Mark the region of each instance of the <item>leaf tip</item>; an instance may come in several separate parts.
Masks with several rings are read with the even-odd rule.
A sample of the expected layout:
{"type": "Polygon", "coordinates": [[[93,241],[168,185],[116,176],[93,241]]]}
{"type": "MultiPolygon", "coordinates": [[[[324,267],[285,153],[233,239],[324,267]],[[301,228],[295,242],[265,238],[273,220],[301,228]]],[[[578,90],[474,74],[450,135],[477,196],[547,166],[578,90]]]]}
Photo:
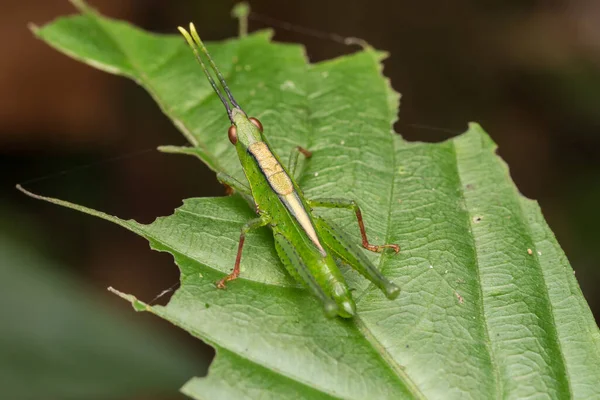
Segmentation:
{"type": "Polygon", "coordinates": [[[249,16],[250,12],[250,7],[248,3],[249,2],[240,2],[236,4],[235,4],[231,12],[231,16],[238,19],[246,18],[249,16]]]}
{"type": "Polygon", "coordinates": [[[39,36],[39,32],[40,28],[39,26],[32,22],[30,22],[27,24],[27,28],[36,36],[39,36]]]}
{"type": "Polygon", "coordinates": [[[472,121],[468,123],[468,131],[476,131],[483,132],[483,129],[479,123],[472,121]]]}
{"type": "Polygon", "coordinates": [[[479,123],[475,122],[469,122],[467,131],[465,132],[465,136],[469,137],[475,137],[475,136],[479,138],[480,143],[479,145],[481,149],[487,149],[492,151],[496,151],[497,145],[486,131],[482,127],[479,123]]]}
{"type": "Polygon", "coordinates": [[[28,196],[35,199],[42,200],[46,200],[47,198],[36,194],[27,190],[21,184],[17,184],[16,183],[15,188],[23,193],[28,196]]]}
{"type": "Polygon", "coordinates": [[[187,146],[180,146],[166,145],[162,145],[157,148],[157,150],[164,153],[177,154],[187,154],[190,148],[187,146]]]}
{"type": "Polygon", "coordinates": [[[85,12],[89,12],[91,10],[90,8],[85,1],[81,0],[69,0],[72,5],[78,10],[83,13],[85,12]]]}
{"type": "Polygon", "coordinates": [[[360,46],[363,50],[368,51],[374,51],[374,47],[371,45],[365,40],[361,38],[355,37],[347,37],[343,39],[343,43],[346,45],[355,45],[360,46]]]}
{"type": "Polygon", "coordinates": [[[133,309],[137,312],[147,311],[151,311],[151,307],[145,303],[139,300],[135,296],[128,294],[124,293],[112,287],[108,287],[107,290],[110,292],[127,301],[132,305],[133,309]]]}

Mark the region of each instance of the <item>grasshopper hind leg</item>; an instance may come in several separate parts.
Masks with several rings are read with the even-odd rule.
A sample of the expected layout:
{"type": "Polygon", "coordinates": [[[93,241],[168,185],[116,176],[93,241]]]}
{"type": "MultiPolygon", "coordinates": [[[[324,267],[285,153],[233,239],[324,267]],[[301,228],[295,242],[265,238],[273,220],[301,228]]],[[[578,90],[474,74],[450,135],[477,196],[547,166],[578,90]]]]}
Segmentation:
{"type": "Polygon", "coordinates": [[[398,297],[400,292],[400,288],[384,276],[370,261],[343,231],[335,226],[321,218],[316,218],[316,223],[322,238],[326,245],[337,258],[354,269],[381,289],[388,299],[392,300],[398,297]]]}
{"type": "Polygon", "coordinates": [[[289,274],[297,281],[304,284],[322,303],[324,308],[324,312],[327,317],[332,318],[339,314],[339,307],[323,290],[317,283],[307,267],[298,255],[290,242],[282,234],[274,233],[276,251],[289,274]]]}
{"type": "Polygon", "coordinates": [[[393,249],[396,254],[400,252],[400,247],[396,244],[392,244],[374,245],[369,242],[366,232],[360,207],[359,207],[354,200],[330,198],[328,199],[320,199],[310,200],[308,204],[312,207],[333,208],[339,208],[353,210],[355,213],[362,239],[362,246],[366,249],[373,252],[380,252],[387,248],[393,249]]]}

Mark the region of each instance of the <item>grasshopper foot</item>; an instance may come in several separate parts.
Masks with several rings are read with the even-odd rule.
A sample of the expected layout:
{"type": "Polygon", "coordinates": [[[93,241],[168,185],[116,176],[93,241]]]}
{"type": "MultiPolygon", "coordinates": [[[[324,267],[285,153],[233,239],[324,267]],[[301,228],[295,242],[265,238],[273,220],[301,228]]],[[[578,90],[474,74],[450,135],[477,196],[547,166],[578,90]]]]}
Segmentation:
{"type": "Polygon", "coordinates": [[[298,152],[299,152],[305,156],[305,158],[311,158],[312,156],[312,152],[300,146],[297,146],[296,148],[298,152]]]}
{"type": "Polygon", "coordinates": [[[215,283],[215,284],[218,289],[226,289],[226,280],[224,279],[222,279],[215,283]]]}
{"type": "Polygon", "coordinates": [[[368,243],[363,243],[363,247],[370,251],[375,252],[384,252],[382,251],[386,248],[392,248],[397,255],[400,251],[400,246],[396,244],[395,244],[373,245],[368,243]]]}
{"type": "Polygon", "coordinates": [[[233,280],[237,279],[239,275],[239,271],[234,270],[234,272],[222,279],[217,282],[216,283],[216,287],[219,289],[226,289],[226,283],[233,280]]]}
{"type": "Polygon", "coordinates": [[[384,292],[386,296],[389,300],[393,300],[397,298],[400,293],[400,288],[396,285],[393,283],[388,281],[386,285],[385,284],[384,292]]]}

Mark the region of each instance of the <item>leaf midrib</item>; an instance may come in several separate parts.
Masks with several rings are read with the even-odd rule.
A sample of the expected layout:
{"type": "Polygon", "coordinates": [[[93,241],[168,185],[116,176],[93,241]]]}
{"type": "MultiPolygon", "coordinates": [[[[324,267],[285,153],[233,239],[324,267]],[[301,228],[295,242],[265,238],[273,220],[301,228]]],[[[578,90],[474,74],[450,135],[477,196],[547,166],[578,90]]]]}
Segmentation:
{"type": "MultiPolygon", "coordinates": [[[[353,319],[354,325],[364,338],[381,358],[384,363],[391,369],[393,373],[404,386],[416,399],[424,399],[426,398],[415,383],[404,370],[403,366],[400,365],[389,352],[377,339],[372,333],[368,326],[361,317],[359,312],[353,319]]],[[[390,170],[391,182],[389,186],[389,193],[387,201],[387,216],[385,234],[385,243],[389,243],[391,236],[391,218],[395,186],[396,150],[396,137],[397,133],[393,130],[393,122],[389,122],[396,119],[396,115],[392,115],[392,110],[386,106],[388,116],[386,119],[390,126],[389,139],[392,145],[384,148],[391,148],[391,166],[390,170]]],[[[356,300],[357,306],[364,297],[374,286],[370,281],[367,286],[356,300]]],[[[387,81],[383,80],[381,88],[387,103],[388,91],[394,90],[389,86],[387,81]]],[[[381,272],[387,259],[384,253],[379,257],[378,268],[381,272]]],[[[356,175],[353,168],[353,180],[356,181],[356,175]]],[[[313,113],[309,105],[308,110],[310,116],[313,113]]],[[[376,53],[369,51],[370,56],[375,56],[376,53]]],[[[379,69],[377,64],[374,64],[375,69],[379,69]]],[[[306,95],[307,100],[310,95],[310,93],[306,95]]],[[[314,128],[309,131],[314,133],[314,128]]]]}
{"type": "Polygon", "coordinates": [[[460,173],[458,156],[456,148],[456,141],[451,139],[453,155],[454,155],[454,171],[457,177],[459,185],[460,200],[465,206],[466,223],[469,233],[469,239],[474,253],[474,257],[477,287],[479,302],[478,306],[483,328],[484,339],[485,347],[489,357],[490,363],[493,373],[494,385],[496,389],[496,399],[502,399],[502,382],[500,378],[500,374],[489,333],[489,328],[484,306],[484,299],[482,287],[482,283],[480,273],[480,263],[478,250],[473,229],[473,223],[471,214],[467,205],[467,201],[465,193],[465,184],[460,173]]]}
{"type": "Polygon", "coordinates": [[[518,201],[518,208],[520,216],[524,226],[526,235],[528,236],[533,246],[532,253],[534,257],[536,266],[540,271],[539,275],[543,282],[544,292],[543,290],[544,302],[547,306],[549,315],[551,320],[550,326],[554,334],[554,341],[557,347],[560,359],[562,374],[564,376],[567,384],[570,398],[573,398],[573,390],[570,377],[561,342],[555,319],[554,308],[550,298],[549,290],[537,251],[535,238],[532,233],[530,225],[522,205],[522,201],[518,201]]]}

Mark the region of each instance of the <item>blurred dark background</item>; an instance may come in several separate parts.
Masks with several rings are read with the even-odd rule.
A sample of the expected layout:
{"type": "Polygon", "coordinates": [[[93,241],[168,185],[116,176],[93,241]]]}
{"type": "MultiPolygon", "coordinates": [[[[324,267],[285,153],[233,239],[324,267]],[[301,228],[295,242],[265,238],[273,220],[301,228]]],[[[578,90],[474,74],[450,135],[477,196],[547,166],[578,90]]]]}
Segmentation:
{"type": "MultiPolygon", "coordinates": [[[[319,31],[359,37],[390,53],[384,72],[403,96],[397,131],[409,140],[440,141],[464,131],[468,121],[479,121],[496,142],[522,194],[539,201],[546,218],[567,255],[597,320],[600,315],[599,268],[600,234],[600,3],[596,0],[462,0],[448,1],[370,0],[300,1],[252,0],[251,31],[271,26],[276,31],[275,40],[305,43],[311,61],[319,61],[356,50],[329,39],[283,29],[263,16],[319,31]]],[[[34,38],[27,28],[29,22],[41,25],[57,17],[76,12],[66,0],[23,0],[4,3],[0,15],[0,36],[4,39],[0,67],[0,169],[1,173],[0,232],[10,247],[22,249],[10,260],[4,251],[1,259],[10,272],[0,282],[0,301],[12,275],[10,268],[28,269],[19,253],[38,253],[39,269],[62,277],[95,298],[93,305],[156,334],[160,341],[174,345],[187,366],[163,387],[152,391],[156,399],[180,398],[173,394],[188,376],[204,374],[213,351],[176,328],[148,315],[133,314],[129,306],[104,290],[111,285],[148,301],[178,281],[178,272],[170,256],[150,251],[145,240],[105,221],[28,198],[13,188],[18,182],[34,192],[57,197],[146,223],[172,212],[184,198],[224,194],[211,172],[194,158],[157,153],[157,145],[185,143],[183,138],[142,89],[129,80],[105,74],[60,54],[34,38]]],[[[205,40],[220,40],[237,35],[237,22],[229,17],[234,1],[103,0],[90,3],[107,16],[123,19],[154,32],[175,33],[175,26],[194,20],[205,40]]],[[[119,398],[137,398],[144,390],[142,383],[111,394],[119,398]]],[[[0,353],[10,340],[2,337],[8,321],[0,324],[0,353]]],[[[13,300],[33,295],[26,287],[13,300]]],[[[47,330],[58,321],[49,317],[47,330]]],[[[106,329],[125,329],[122,325],[106,329]]]]}

